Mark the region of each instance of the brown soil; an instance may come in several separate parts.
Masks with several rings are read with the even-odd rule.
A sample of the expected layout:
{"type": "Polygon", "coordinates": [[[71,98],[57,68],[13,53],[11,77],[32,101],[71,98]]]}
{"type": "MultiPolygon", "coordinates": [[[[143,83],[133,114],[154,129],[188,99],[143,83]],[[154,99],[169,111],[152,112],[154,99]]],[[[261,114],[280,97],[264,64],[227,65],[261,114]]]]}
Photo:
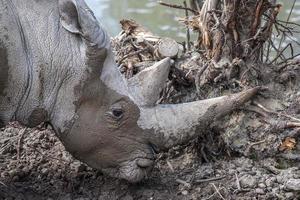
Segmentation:
{"type": "MultiPolygon", "coordinates": [[[[205,162],[196,147],[200,143],[195,141],[186,147],[176,148],[159,156],[151,177],[141,183],[135,184],[130,184],[124,181],[105,176],[99,171],[90,168],[71,157],[51,130],[43,129],[27,129],[14,122],[0,132],[0,199],[26,199],[30,200],[39,199],[112,199],[124,199],[128,200],[135,199],[209,199],[296,199],[300,197],[299,191],[297,191],[297,183],[300,179],[300,172],[297,166],[292,167],[290,163],[280,162],[276,158],[261,159],[236,156],[228,157],[223,153],[219,156],[215,156],[216,161],[210,160],[205,162]]],[[[212,145],[208,140],[207,145],[212,145]]],[[[206,159],[212,159],[208,155],[206,159]]]]}

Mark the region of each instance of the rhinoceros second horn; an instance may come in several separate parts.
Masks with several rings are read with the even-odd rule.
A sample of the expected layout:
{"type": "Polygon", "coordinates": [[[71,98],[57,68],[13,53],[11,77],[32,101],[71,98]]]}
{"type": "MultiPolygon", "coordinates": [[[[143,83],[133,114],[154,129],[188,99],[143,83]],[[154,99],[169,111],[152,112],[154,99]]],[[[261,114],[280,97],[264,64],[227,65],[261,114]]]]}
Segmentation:
{"type": "Polygon", "coordinates": [[[171,62],[171,58],[166,58],[156,63],[152,66],[145,69],[130,79],[128,80],[128,84],[129,92],[140,106],[153,106],[158,100],[160,96],[161,90],[165,87],[167,79],[169,74],[171,62]]]}

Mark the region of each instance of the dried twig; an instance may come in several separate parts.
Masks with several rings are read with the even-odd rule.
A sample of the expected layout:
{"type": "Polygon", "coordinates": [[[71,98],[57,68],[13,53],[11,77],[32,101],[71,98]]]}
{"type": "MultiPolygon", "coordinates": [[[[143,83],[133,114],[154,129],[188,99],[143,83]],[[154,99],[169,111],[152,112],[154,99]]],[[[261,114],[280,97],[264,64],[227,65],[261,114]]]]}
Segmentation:
{"type": "Polygon", "coordinates": [[[215,197],[216,192],[213,193],[213,194],[208,197],[203,199],[204,200],[208,200],[212,198],[214,195],[215,197]]]}
{"type": "Polygon", "coordinates": [[[291,57],[290,57],[283,61],[277,64],[278,65],[280,65],[287,62],[288,61],[293,59],[299,56],[300,56],[300,53],[299,53],[295,55],[291,57]]]}
{"type": "Polygon", "coordinates": [[[179,183],[183,185],[187,188],[191,188],[191,184],[181,179],[178,179],[174,180],[178,183],[179,183]]]}
{"type": "Polygon", "coordinates": [[[166,162],[168,166],[173,173],[175,172],[173,165],[167,160],[166,162]]]}
{"type": "Polygon", "coordinates": [[[195,180],[193,183],[196,184],[204,183],[220,180],[226,178],[226,176],[219,176],[221,177],[216,177],[204,179],[195,180]]]}
{"type": "Polygon", "coordinates": [[[286,124],[286,128],[291,128],[300,127],[300,123],[291,122],[287,122],[286,124]]]}
{"type": "MultiPolygon", "coordinates": [[[[190,31],[188,25],[186,29],[187,44],[187,49],[189,52],[191,47],[190,42],[190,31]]],[[[188,9],[187,4],[185,0],[183,3],[186,10],[185,11],[186,19],[188,20],[189,17],[187,7],[188,9]]]]}
{"type": "Polygon", "coordinates": [[[200,148],[201,154],[201,155],[207,164],[208,162],[209,164],[209,161],[206,154],[204,150],[205,145],[202,145],[201,150],[200,148]]]}
{"type": "Polygon", "coordinates": [[[277,54],[275,58],[270,62],[267,64],[271,64],[270,65],[274,63],[283,53],[289,46],[291,46],[290,42],[288,45],[285,45],[287,46],[282,49],[283,50],[277,51],[277,54]]]}
{"type": "Polygon", "coordinates": [[[211,182],[212,187],[213,186],[215,190],[222,200],[226,200],[225,199],[222,195],[218,189],[213,182],[212,184],[211,182]]]}
{"type": "Polygon", "coordinates": [[[139,54],[145,51],[149,50],[149,49],[147,46],[146,48],[138,50],[134,52],[130,53],[126,55],[118,61],[118,64],[123,63],[121,62],[128,58],[139,54]]]}
{"type": "Polygon", "coordinates": [[[291,25],[300,26],[300,24],[298,23],[287,21],[285,21],[277,19],[277,22],[286,23],[286,25],[291,25]]]}
{"type": "Polygon", "coordinates": [[[266,139],[259,141],[250,143],[249,141],[248,144],[249,144],[244,153],[245,155],[249,155],[249,153],[252,147],[258,145],[259,145],[266,142],[266,139]]]}
{"type": "Polygon", "coordinates": [[[237,190],[241,190],[241,187],[239,179],[237,173],[235,173],[236,181],[237,186],[237,190]]]}
{"type": "Polygon", "coordinates": [[[166,3],[162,1],[158,1],[159,4],[165,6],[178,9],[186,10],[192,12],[194,14],[199,14],[199,13],[198,11],[187,7],[187,8],[180,5],[166,3]]]}
{"type": "Polygon", "coordinates": [[[300,122],[300,119],[294,117],[286,114],[282,113],[275,112],[268,109],[262,105],[254,101],[253,100],[253,104],[260,108],[264,111],[270,114],[274,114],[278,116],[283,116],[287,118],[292,119],[292,120],[300,122]]]}
{"type": "Polygon", "coordinates": [[[260,0],[257,4],[256,8],[254,21],[252,25],[251,31],[251,35],[255,35],[255,33],[257,29],[260,24],[261,20],[261,18],[263,7],[264,0],[260,0]]]}
{"type": "Polygon", "coordinates": [[[8,187],[6,184],[1,181],[0,180],[0,184],[6,187],[8,187]]]}
{"type": "Polygon", "coordinates": [[[20,154],[21,150],[22,140],[27,130],[27,128],[24,128],[22,131],[18,140],[17,147],[17,157],[18,163],[20,160],[20,154]]]}

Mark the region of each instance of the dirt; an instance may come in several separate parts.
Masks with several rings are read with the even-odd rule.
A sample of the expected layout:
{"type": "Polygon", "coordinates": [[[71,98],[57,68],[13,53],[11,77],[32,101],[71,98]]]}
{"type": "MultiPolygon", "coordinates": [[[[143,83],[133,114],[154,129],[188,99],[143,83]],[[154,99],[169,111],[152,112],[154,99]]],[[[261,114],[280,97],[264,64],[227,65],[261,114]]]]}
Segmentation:
{"type": "MultiPolygon", "coordinates": [[[[0,199],[102,199],[123,199],[127,200],[136,199],[222,199],[296,199],[300,197],[300,175],[299,164],[277,158],[273,156],[265,157],[261,159],[253,156],[245,157],[240,154],[230,155],[226,152],[226,147],[220,155],[202,157],[209,152],[202,148],[199,139],[183,147],[177,147],[166,153],[160,154],[152,174],[147,180],[137,184],[132,184],[103,175],[100,171],[92,169],[72,158],[51,130],[40,127],[33,129],[23,127],[17,123],[12,123],[0,132],[0,170],[1,174],[0,183],[0,199]]],[[[215,146],[215,141],[206,140],[206,146],[215,146]]]]}

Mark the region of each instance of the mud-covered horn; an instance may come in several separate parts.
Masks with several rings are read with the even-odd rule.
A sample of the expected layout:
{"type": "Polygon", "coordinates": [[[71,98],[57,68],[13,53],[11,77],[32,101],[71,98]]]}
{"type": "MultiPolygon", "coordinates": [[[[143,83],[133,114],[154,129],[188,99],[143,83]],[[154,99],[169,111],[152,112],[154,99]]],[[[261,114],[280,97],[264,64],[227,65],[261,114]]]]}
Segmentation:
{"type": "Polygon", "coordinates": [[[187,142],[205,132],[211,123],[220,118],[228,114],[242,105],[253,97],[261,89],[257,87],[239,93],[221,97],[198,101],[188,103],[176,104],[158,105],[152,108],[141,108],[141,115],[138,122],[139,126],[146,130],[153,130],[155,135],[149,136],[152,140],[151,142],[155,144],[160,149],[168,149],[174,146],[187,142]]]}
{"type": "Polygon", "coordinates": [[[161,92],[164,87],[165,87],[168,76],[170,70],[171,60],[170,58],[166,58],[156,63],[152,66],[145,69],[130,79],[128,81],[128,88],[130,93],[135,100],[138,105],[143,106],[151,106],[155,104],[159,98],[161,92]]]}

